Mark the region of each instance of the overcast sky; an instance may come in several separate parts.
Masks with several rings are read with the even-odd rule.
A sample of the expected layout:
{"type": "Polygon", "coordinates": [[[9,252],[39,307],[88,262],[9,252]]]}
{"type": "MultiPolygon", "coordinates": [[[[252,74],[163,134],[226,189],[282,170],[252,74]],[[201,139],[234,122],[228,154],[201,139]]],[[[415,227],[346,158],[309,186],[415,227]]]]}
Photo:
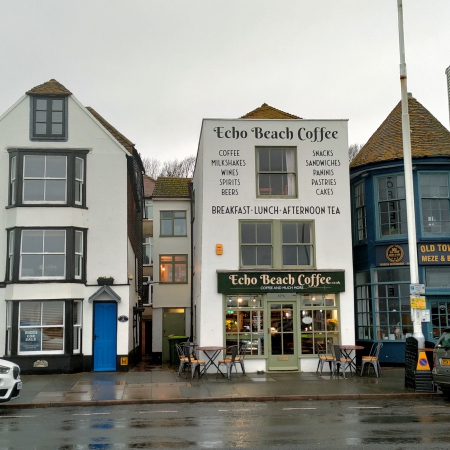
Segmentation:
{"type": "MultiPolygon", "coordinates": [[[[135,144],[142,157],[156,157],[162,161],[196,154],[202,118],[238,118],[264,103],[307,119],[349,119],[349,143],[365,143],[400,100],[398,24],[397,0],[10,0],[0,0],[0,45],[1,50],[0,115],[30,88],[54,78],[71,91],[83,105],[92,107],[135,144]]],[[[448,128],[449,118],[445,70],[450,64],[450,0],[403,0],[408,91],[448,128]]]]}

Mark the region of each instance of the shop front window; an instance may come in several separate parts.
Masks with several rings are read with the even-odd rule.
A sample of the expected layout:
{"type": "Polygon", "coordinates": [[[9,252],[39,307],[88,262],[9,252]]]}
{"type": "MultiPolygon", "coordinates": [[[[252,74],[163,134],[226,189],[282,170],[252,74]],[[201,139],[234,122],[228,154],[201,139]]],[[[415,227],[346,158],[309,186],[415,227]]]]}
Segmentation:
{"type": "Polygon", "coordinates": [[[446,301],[431,301],[431,311],[432,333],[432,339],[438,339],[441,335],[444,329],[450,328],[450,302],[446,301]]]}
{"type": "Polygon", "coordinates": [[[374,307],[374,312],[376,335],[376,340],[403,340],[411,336],[413,332],[413,325],[411,319],[410,292],[410,277],[409,268],[398,268],[396,269],[378,269],[373,271],[374,307]]]}
{"type": "Polygon", "coordinates": [[[264,355],[264,312],[262,306],[262,301],[260,296],[246,295],[236,296],[226,296],[225,315],[225,336],[226,346],[239,345],[242,343],[248,343],[247,354],[255,356],[260,355],[264,355]]]}
{"type": "Polygon", "coordinates": [[[316,344],[321,344],[324,348],[326,347],[328,353],[331,353],[331,345],[339,344],[339,325],[338,310],[334,293],[325,295],[319,294],[303,294],[301,297],[300,318],[301,336],[301,354],[306,355],[316,353],[316,344]]]}
{"type": "Polygon", "coordinates": [[[356,311],[357,315],[356,322],[357,329],[356,333],[357,339],[364,340],[364,339],[371,340],[373,339],[373,316],[370,277],[370,272],[367,271],[356,273],[356,286],[355,290],[356,298],[356,311]]]}

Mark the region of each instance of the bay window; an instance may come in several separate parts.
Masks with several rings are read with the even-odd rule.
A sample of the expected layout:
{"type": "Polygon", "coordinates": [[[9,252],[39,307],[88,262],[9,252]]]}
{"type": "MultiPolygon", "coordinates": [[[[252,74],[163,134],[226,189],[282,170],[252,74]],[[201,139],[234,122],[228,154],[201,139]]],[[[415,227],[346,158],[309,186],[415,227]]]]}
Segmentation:
{"type": "Polygon", "coordinates": [[[86,230],[70,228],[57,228],[39,229],[17,228],[8,230],[8,280],[13,282],[22,281],[34,281],[49,280],[53,281],[74,280],[85,280],[85,263],[84,259],[85,249],[85,236],[86,230]]]}
{"type": "Polygon", "coordinates": [[[87,151],[43,150],[39,151],[21,150],[10,150],[10,168],[9,205],[16,206],[54,205],[69,206],[85,206],[85,161],[87,151]]]}

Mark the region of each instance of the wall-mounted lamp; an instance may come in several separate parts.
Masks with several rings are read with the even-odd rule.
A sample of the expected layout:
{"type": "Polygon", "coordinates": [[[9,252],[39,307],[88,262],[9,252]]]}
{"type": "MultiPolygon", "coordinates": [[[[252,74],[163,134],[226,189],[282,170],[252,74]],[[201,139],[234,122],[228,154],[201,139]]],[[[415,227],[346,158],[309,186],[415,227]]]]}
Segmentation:
{"type": "Polygon", "coordinates": [[[129,281],[133,280],[134,277],[133,276],[130,272],[128,275],[128,280],[131,280],[129,281]]]}

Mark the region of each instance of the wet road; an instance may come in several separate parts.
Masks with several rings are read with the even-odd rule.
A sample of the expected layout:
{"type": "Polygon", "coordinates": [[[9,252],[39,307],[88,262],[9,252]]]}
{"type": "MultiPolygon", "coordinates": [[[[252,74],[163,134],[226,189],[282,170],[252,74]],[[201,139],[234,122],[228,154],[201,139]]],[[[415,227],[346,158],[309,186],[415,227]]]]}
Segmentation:
{"type": "Polygon", "coordinates": [[[130,405],[103,407],[64,407],[25,409],[0,408],[0,450],[25,449],[56,449],[73,450],[96,449],[271,449],[330,449],[357,448],[362,446],[366,449],[437,449],[450,448],[450,402],[441,398],[430,399],[370,401],[327,401],[248,403],[240,402],[177,404],[130,405]]]}

